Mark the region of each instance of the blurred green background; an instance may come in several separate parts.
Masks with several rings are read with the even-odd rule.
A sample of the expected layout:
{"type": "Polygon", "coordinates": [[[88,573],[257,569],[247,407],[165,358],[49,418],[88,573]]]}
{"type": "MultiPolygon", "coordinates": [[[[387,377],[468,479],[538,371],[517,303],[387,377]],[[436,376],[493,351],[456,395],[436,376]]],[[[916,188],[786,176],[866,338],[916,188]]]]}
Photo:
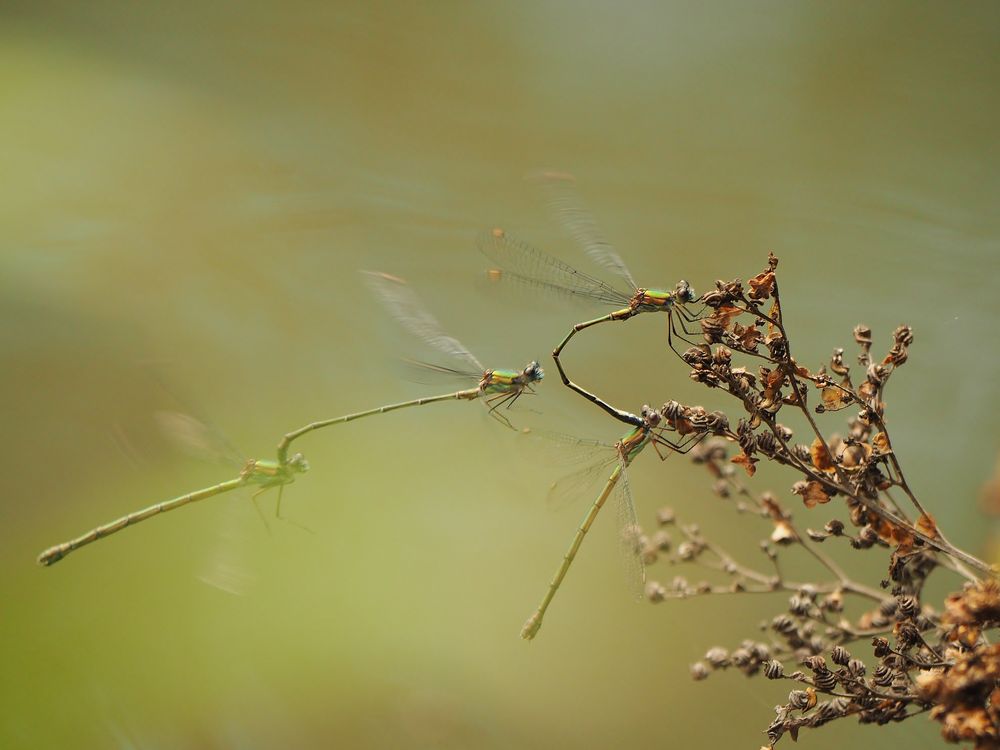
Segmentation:
{"type": "MultiPolygon", "coordinates": [[[[120,514],[229,477],[233,471],[179,454],[155,430],[154,411],[179,408],[211,421],[248,455],[270,457],[280,433],[314,419],[429,393],[392,364],[402,339],[362,285],[356,269],[380,269],[408,278],[445,325],[487,362],[512,367],[546,355],[581,311],[487,288],[473,236],[496,223],[573,262],[582,260],[523,177],[540,166],[574,171],[586,200],[639,279],[667,286],[683,275],[700,291],[717,279],[756,274],[771,249],[779,256],[787,319],[799,359],[815,367],[864,320],[884,351],[898,322],[913,324],[917,341],[889,396],[895,443],[912,482],[954,540],[985,555],[991,530],[974,501],[997,456],[999,246],[997,3],[358,3],[62,3],[6,1],[0,10],[2,368],[4,484],[0,515],[1,746],[102,748],[371,747],[458,748],[755,747],[788,687],[724,674],[694,685],[686,668],[710,646],[754,636],[757,621],[782,609],[782,599],[633,604],[621,582],[612,519],[600,517],[535,643],[521,642],[518,629],[543,592],[589,498],[563,514],[546,510],[545,488],[561,472],[469,404],[444,404],[354,423],[301,441],[314,469],[285,493],[285,512],[314,533],[272,520],[268,534],[245,497],[213,500],[143,524],[44,570],[33,563],[38,551],[120,514]],[[237,597],[203,582],[222,566],[242,583],[237,597]]],[[[729,406],[692,385],[665,347],[663,319],[653,316],[581,336],[566,354],[574,375],[627,409],[667,400],[729,406]]],[[[722,507],[695,466],[640,459],[631,478],[643,523],[666,503],[753,562],[762,528],[722,507]]],[[[560,387],[553,369],[523,420],[613,441],[622,429],[560,387]]],[[[811,747],[939,746],[937,728],[921,717],[896,728],[834,726],[802,738],[811,747]]],[[[884,554],[847,561],[874,583],[884,574],[884,554]]],[[[791,476],[765,472],[756,485],[786,494],[791,476]]],[[[795,508],[802,525],[821,525],[828,514],[795,508]]]]}

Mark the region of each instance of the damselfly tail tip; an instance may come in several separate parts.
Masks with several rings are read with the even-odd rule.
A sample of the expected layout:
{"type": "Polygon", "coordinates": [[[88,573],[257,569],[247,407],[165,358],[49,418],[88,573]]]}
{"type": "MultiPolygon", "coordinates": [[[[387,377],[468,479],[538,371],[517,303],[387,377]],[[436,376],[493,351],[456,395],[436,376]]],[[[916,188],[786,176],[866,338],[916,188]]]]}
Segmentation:
{"type": "Polygon", "coordinates": [[[42,566],[48,567],[62,559],[64,555],[57,546],[43,551],[37,558],[37,563],[42,566]]]}
{"type": "Polygon", "coordinates": [[[494,227],[490,232],[493,238],[498,239],[503,239],[505,236],[505,230],[499,227],[494,227]]]}
{"type": "Polygon", "coordinates": [[[522,639],[531,641],[534,638],[541,626],[542,620],[541,614],[536,611],[528,620],[523,627],[521,633],[522,639]]]}

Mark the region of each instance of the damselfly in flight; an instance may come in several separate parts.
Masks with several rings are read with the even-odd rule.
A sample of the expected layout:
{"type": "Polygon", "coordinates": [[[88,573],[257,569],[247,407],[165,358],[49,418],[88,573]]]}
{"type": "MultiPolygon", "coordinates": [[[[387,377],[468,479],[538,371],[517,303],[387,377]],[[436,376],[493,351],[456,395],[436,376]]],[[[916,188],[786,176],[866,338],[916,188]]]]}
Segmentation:
{"type": "MultiPolygon", "coordinates": [[[[307,471],[310,466],[302,455],[297,453],[287,460],[277,461],[251,459],[245,462],[238,475],[233,479],[149,506],[97,527],[78,537],[46,549],[38,557],[38,563],[49,567],[77,549],[160,514],[202,500],[247,486],[256,486],[260,488],[251,496],[255,503],[258,495],[274,487],[278,488],[278,517],[283,487],[295,481],[295,475],[307,471]]],[[[187,415],[164,413],[171,422],[170,429],[180,427],[187,431],[204,428],[201,424],[187,415]]]]}
{"type": "Polygon", "coordinates": [[[534,393],[534,385],[543,379],[545,373],[537,361],[531,361],[523,370],[488,369],[458,340],[446,334],[438,321],[426,309],[416,295],[405,281],[391,275],[377,272],[363,272],[369,285],[388,310],[409,333],[439,352],[450,356],[456,363],[455,367],[419,364],[427,368],[463,379],[476,385],[459,391],[390,404],[359,412],[313,422],[285,435],[278,447],[278,461],[283,461],[292,442],[306,433],[325,427],[400,409],[451,400],[481,400],[487,406],[489,414],[511,428],[510,421],[497,410],[501,407],[510,408],[524,393],[534,393]]]}
{"type": "Polygon", "coordinates": [[[680,280],[672,290],[639,287],[619,254],[601,235],[590,215],[582,206],[572,186],[573,177],[558,173],[543,173],[539,178],[551,197],[550,202],[557,216],[574,238],[595,262],[618,275],[630,288],[631,292],[625,292],[560,260],[512,236],[503,229],[495,228],[481,235],[479,249],[500,268],[491,272],[491,278],[510,279],[521,282],[545,292],[590,300],[619,308],[602,317],[576,324],[554,350],[553,355],[564,384],[588,398],[588,394],[571,381],[565,373],[560,360],[562,350],[577,332],[606,321],[625,320],[645,312],[665,312],[668,316],[668,344],[676,352],[673,342],[674,335],[693,345],[685,336],[695,335],[684,324],[694,322],[695,318],[685,307],[697,298],[687,281],[680,280]]]}

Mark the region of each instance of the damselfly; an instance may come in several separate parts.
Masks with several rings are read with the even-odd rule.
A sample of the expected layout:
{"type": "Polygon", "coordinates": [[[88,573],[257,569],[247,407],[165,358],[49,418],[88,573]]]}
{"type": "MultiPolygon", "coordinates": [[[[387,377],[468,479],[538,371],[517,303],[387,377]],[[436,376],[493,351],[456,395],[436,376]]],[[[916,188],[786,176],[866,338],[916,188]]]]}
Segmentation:
{"type": "MultiPolygon", "coordinates": [[[[250,459],[246,461],[236,478],[173,498],[134,512],[95,528],[76,538],[46,549],[38,557],[38,563],[47,566],[56,563],[74,550],[104,538],[147,519],[186,505],[247,486],[258,486],[252,497],[255,504],[258,495],[274,487],[278,487],[278,514],[280,518],[280,504],[283,487],[295,481],[295,475],[309,470],[309,464],[301,454],[296,453],[290,459],[279,461],[250,459]]],[[[186,430],[196,429],[197,421],[184,415],[170,413],[174,422],[173,427],[182,427],[186,430]]]]}
{"type": "Polygon", "coordinates": [[[625,292],[560,260],[512,236],[503,229],[495,228],[481,235],[479,249],[499,267],[500,271],[491,273],[491,277],[519,281],[544,292],[590,300],[619,308],[603,316],[576,324],[552,352],[564,384],[588,398],[589,394],[570,380],[564,371],[560,359],[560,353],[577,332],[607,321],[626,320],[643,312],[665,312],[668,316],[668,344],[676,352],[673,341],[674,335],[693,345],[685,336],[695,335],[685,326],[696,319],[684,306],[695,301],[696,295],[686,280],[679,281],[673,290],[639,287],[620,255],[601,235],[589,213],[584,209],[573,188],[571,176],[555,173],[542,173],[541,180],[551,196],[550,202],[557,216],[584,250],[595,262],[618,275],[630,288],[631,292],[625,292]]]}
{"type": "Polygon", "coordinates": [[[662,461],[673,452],[684,452],[690,448],[690,444],[678,444],[665,438],[660,427],[663,418],[659,412],[644,405],[641,416],[618,410],[619,418],[633,425],[632,429],[613,445],[592,441],[577,441],[569,438],[563,441],[605,448],[597,462],[584,470],[588,475],[601,470],[612,469],[602,489],[585,515],[539,606],[524,625],[521,634],[524,639],[533,639],[541,627],[544,615],[574,560],[584,539],[607,500],[613,495],[616,499],[619,527],[619,537],[628,576],[637,593],[641,594],[645,578],[642,556],[642,542],[627,476],[627,469],[636,456],[648,445],[652,445],[662,461]]]}
{"type": "Polygon", "coordinates": [[[363,272],[369,285],[388,310],[408,332],[438,352],[450,356],[456,363],[455,367],[420,364],[426,368],[467,380],[476,386],[453,392],[385,405],[363,411],[314,422],[286,434],[278,446],[278,461],[283,461],[292,442],[306,433],[325,427],[400,409],[451,400],[482,400],[490,415],[512,428],[509,420],[497,410],[502,406],[509,409],[524,393],[534,393],[534,385],[543,379],[545,373],[537,361],[533,361],[521,370],[491,369],[485,367],[461,342],[445,333],[440,323],[427,310],[406,282],[400,278],[379,272],[363,272]]]}

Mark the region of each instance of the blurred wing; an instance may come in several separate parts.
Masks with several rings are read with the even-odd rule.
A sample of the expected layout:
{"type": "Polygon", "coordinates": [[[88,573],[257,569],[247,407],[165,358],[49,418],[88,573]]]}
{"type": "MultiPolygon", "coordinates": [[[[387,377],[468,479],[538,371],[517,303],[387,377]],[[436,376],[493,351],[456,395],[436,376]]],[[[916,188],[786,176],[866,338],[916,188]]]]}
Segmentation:
{"type": "Polygon", "coordinates": [[[198,575],[199,580],[226,593],[239,596],[247,595],[252,589],[256,581],[254,566],[250,564],[252,544],[259,535],[253,534],[254,526],[260,523],[244,490],[231,495],[226,502],[217,541],[208,555],[198,575]]]}
{"type": "Polygon", "coordinates": [[[367,283],[389,312],[407,331],[438,351],[463,361],[478,371],[480,377],[486,369],[473,354],[456,339],[446,334],[438,321],[429,313],[416,295],[405,281],[384,273],[363,271],[367,283]]]}
{"type": "Polygon", "coordinates": [[[621,463],[621,471],[613,492],[617,511],[619,542],[622,560],[627,582],[634,596],[639,599],[643,596],[645,581],[645,573],[642,555],[643,540],[632,497],[625,465],[621,463]]]}
{"type": "Polygon", "coordinates": [[[588,275],[526,243],[511,236],[504,230],[496,228],[480,235],[477,243],[481,252],[500,267],[499,280],[508,279],[551,293],[583,297],[611,305],[627,305],[631,297],[600,280],[588,275]]]}
{"type": "Polygon", "coordinates": [[[220,432],[188,414],[171,411],[155,411],[154,418],[160,430],[168,439],[189,456],[221,463],[226,462],[241,466],[244,462],[239,453],[220,432]]]}
{"type": "Polygon", "coordinates": [[[634,291],[638,286],[624,262],[612,245],[604,238],[597,226],[591,213],[585,207],[575,187],[575,178],[571,175],[557,172],[546,171],[531,176],[542,188],[546,196],[549,207],[570,235],[596,263],[615,273],[626,281],[634,291]]]}

